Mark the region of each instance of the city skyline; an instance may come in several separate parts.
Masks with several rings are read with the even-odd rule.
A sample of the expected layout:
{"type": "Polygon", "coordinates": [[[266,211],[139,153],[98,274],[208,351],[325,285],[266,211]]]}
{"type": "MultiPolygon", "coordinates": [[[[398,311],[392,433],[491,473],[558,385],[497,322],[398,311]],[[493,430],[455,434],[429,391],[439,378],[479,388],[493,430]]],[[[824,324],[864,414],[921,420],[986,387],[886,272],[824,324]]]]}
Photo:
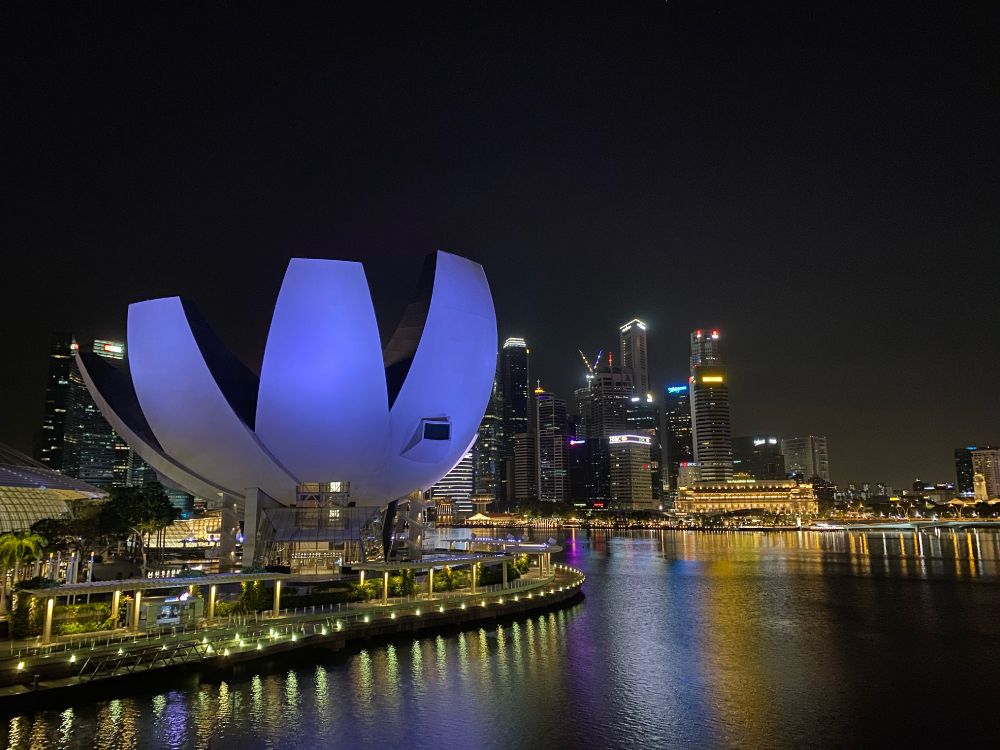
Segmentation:
{"type": "Polygon", "coordinates": [[[10,74],[15,151],[9,164],[12,221],[5,236],[11,273],[35,281],[5,290],[5,339],[16,343],[0,376],[0,441],[28,450],[42,415],[48,342],[52,331],[71,331],[82,338],[121,339],[125,303],[177,293],[201,300],[205,313],[248,367],[258,368],[280,273],[291,256],[341,257],[394,269],[373,281],[372,293],[384,333],[397,322],[423,255],[441,247],[482,262],[494,284],[501,339],[521,335],[533,343],[532,366],[547,389],[568,400],[584,378],[576,350],[618,352],[618,328],[636,316],[648,324],[648,366],[653,390],[686,378],[686,332],[708,321],[726,334],[734,434],[826,435],[837,479],[894,483],[949,480],[955,446],[1000,442],[1000,335],[994,280],[1000,276],[1000,183],[997,179],[999,111],[990,36],[996,9],[956,6],[945,25],[931,8],[908,8],[905,26],[890,7],[707,6],[671,2],[617,9],[614,15],[533,7],[528,25],[500,10],[411,9],[373,23],[365,8],[320,11],[309,18],[207,9],[201,30],[166,17],[158,28],[77,8],[50,18],[42,9],[18,8],[10,74]],[[255,53],[294,30],[301,55],[255,53]],[[974,367],[962,362],[959,388],[953,352],[979,352],[974,367]],[[187,45],[167,44],[173,34],[184,34],[187,45]],[[860,41],[843,29],[866,28],[860,41]]]}

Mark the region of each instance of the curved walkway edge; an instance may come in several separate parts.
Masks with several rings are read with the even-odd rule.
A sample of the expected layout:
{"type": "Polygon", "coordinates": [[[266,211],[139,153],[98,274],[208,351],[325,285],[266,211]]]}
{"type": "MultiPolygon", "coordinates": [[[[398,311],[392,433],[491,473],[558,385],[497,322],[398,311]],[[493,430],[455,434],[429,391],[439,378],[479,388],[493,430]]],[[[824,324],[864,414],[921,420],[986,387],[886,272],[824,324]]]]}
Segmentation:
{"type": "Polygon", "coordinates": [[[464,597],[459,600],[429,601],[338,617],[334,614],[294,619],[280,618],[246,628],[225,628],[196,640],[169,644],[151,643],[90,656],[74,655],[44,665],[45,679],[0,687],[0,714],[7,715],[106,698],[135,690],[138,685],[149,690],[152,680],[174,680],[186,674],[215,677],[230,673],[235,667],[311,649],[335,652],[369,642],[465,628],[482,623],[518,618],[569,605],[582,598],[583,572],[558,563],[549,582],[527,590],[509,590],[464,597]]]}

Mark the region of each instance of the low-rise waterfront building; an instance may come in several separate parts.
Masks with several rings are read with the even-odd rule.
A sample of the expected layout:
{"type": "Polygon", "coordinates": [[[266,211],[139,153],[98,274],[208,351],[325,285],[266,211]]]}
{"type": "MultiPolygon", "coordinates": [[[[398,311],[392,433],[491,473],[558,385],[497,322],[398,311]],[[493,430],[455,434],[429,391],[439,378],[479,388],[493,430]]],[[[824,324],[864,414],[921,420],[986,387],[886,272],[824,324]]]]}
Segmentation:
{"type": "Polygon", "coordinates": [[[759,510],[770,513],[818,514],[818,501],[812,485],[791,480],[763,480],[743,479],[723,482],[715,481],[697,481],[688,486],[681,486],[675,506],[677,511],[688,513],[722,513],[749,510],[759,510]]]}

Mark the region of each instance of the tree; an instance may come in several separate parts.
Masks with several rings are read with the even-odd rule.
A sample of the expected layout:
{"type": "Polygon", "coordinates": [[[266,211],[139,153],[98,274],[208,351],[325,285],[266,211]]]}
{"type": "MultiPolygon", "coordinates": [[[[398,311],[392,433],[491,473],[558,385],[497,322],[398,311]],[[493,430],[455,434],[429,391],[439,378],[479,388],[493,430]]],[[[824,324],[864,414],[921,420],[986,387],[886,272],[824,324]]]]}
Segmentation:
{"type": "Polygon", "coordinates": [[[31,530],[46,538],[46,548],[50,550],[77,551],[84,557],[100,545],[103,534],[101,527],[101,515],[103,503],[81,503],[75,503],[72,518],[53,518],[41,519],[31,526],[31,530]]]}
{"type": "Polygon", "coordinates": [[[142,575],[146,573],[146,551],[149,535],[156,533],[165,528],[177,518],[179,512],[170,502],[162,486],[158,483],[152,483],[139,487],[121,487],[112,489],[109,500],[102,508],[100,520],[102,531],[117,538],[132,541],[132,558],[140,562],[142,575]]]}
{"type": "Polygon", "coordinates": [[[47,541],[38,532],[23,531],[14,531],[0,535],[0,567],[2,567],[3,574],[0,580],[0,606],[6,611],[5,589],[7,570],[12,567],[14,571],[12,585],[17,584],[22,563],[26,560],[40,557],[47,541]]]}

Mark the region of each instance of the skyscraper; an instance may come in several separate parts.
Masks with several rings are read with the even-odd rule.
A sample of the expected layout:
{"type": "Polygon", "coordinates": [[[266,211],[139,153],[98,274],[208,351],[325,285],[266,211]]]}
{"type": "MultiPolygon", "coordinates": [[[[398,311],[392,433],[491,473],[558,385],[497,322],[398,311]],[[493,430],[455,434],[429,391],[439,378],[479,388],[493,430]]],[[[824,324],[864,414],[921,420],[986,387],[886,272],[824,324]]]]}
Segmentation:
{"type": "Polygon", "coordinates": [[[785,468],[789,475],[795,474],[801,476],[806,482],[817,476],[827,482],[831,481],[828,456],[827,437],[809,435],[804,437],[785,438],[781,440],[781,451],[785,459],[785,468]]]}
{"type": "Polygon", "coordinates": [[[431,497],[437,499],[445,499],[450,500],[456,512],[465,513],[471,513],[472,509],[471,498],[473,494],[473,456],[472,451],[467,451],[451,471],[431,487],[431,497]]]}
{"type": "Polygon", "coordinates": [[[628,511],[651,510],[655,507],[652,494],[652,487],[650,475],[650,450],[651,438],[644,435],[635,435],[624,434],[609,436],[608,441],[611,505],[614,510],[628,511]]]}
{"type": "Polygon", "coordinates": [[[649,465],[652,495],[653,500],[659,503],[663,494],[661,467],[662,463],[661,420],[660,410],[651,393],[644,396],[633,395],[626,409],[626,418],[627,430],[629,434],[646,436],[650,438],[650,448],[649,465]]]}
{"type": "Polygon", "coordinates": [[[577,428],[578,437],[591,438],[605,438],[612,434],[621,434],[627,431],[627,412],[633,394],[632,371],[609,363],[598,367],[589,381],[586,389],[578,389],[576,393],[578,413],[581,418],[577,428]]]}
{"type": "Polygon", "coordinates": [[[724,481],[730,479],[733,473],[730,410],[727,372],[722,363],[719,330],[697,330],[691,333],[691,374],[689,383],[691,390],[692,431],[695,462],[699,465],[700,478],[705,481],[724,481]]]}
{"type": "Polygon", "coordinates": [[[510,337],[503,343],[500,361],[500,376],[503,418],[504,461],[501,474],[502,498],[508,508],[513,507],[518,497],[525,498],[537,496],[534,474],[537,469],[537,449],[533,437],[527,435],[534,431],[532,400],[529,394],[530,367],[529,362],[530,351],[524,339],[519,337],[510,337]],[[519,443],[522,456],[520,463],[515,460],[515,447],[519,443]],[[529,442],[536,458],[530,460],[527,454],[529,442]],[[521,489],[520,496],[516,489],[519,485],[521,489]]]}
{"type": "Polygon", "coordinates": [[[638,319],[634,319],[620,327],[620,344],[622,367],[631,370],[635,394],[643,398],[649,393],[649,382],[647,358],[647,351],[646,324],[638,319]]]}
{"type": "Polygon", "coordinates": [[[569,499],[576,506],[606,509],[610,499],[608,455],[608,443],[606,439],[598,438],[575,438],[568,441],[569,499]]]}
{"type": "Polygon", "coordinates": [[[567,442],[569,438],[567,426],[567,413],[565,401],[539,387],[534,391],[537,407],[538,477],[539,497],[540,501],[565,502],[568,498],[567,442]]]}
{"type": "Polygon", "coordinates": [[[500,500],[501,480],[504,453],[503,430],[503,401],[500,393],[499,378],[495,378],[489,402],[478,431],[476,442],[473,449],[474,463],[474,494],[478,496],[491,496],[495,502],[500,500]]]}
{"type": "MultiPolygon", "coordinates": [[[[64,473],[98,487],[127,486],[132,462],[132,451],[114,431],[105,419],[91,397],[77,367],[71,366],[69,374],[69,386],[64,434],[63,469],[64,473]]],[[[124,343],[98,340],[93,342],[93,352],[108,359],[122,360],[124,356],[124,343]]]]}
{"type": "Polygon", "coordinates": [[[679,467],[683,464],[691,464],[694,460],[689,385],[680,385],[666,386],[664,393],[664,425],[666,433],[664,437],[665,462],[668,476],[667,487],[672,499],[675,495],[678,485],[679,467]]]}
{"type": "Polygon", "coordinates": [[[748,474],[757,480],[786,479],[785,458],[781,451],[780,439],[772,435],[759,435],[733,438],[734,472],[748,474]]]}
{"type": "Polygon", "coordinates": [[[72,350],[73,342],[72,335],[64,333],[54,333],[51,338],[45,408],[42,427],[35,450],[35,458],[55,470],[62,470],[64,457],[65,424],[70,392],[70,374],[73,368],[72,350]]]}
{"type": "Polygon", "coordinates": [[[512,465],[514,470],[510,473],[512,480],[513,502],[517,505],[538,500],[538,484],[537,480],[538,462],[537,434],[533,431],[514,434],[513,457],[512,465]]]}

